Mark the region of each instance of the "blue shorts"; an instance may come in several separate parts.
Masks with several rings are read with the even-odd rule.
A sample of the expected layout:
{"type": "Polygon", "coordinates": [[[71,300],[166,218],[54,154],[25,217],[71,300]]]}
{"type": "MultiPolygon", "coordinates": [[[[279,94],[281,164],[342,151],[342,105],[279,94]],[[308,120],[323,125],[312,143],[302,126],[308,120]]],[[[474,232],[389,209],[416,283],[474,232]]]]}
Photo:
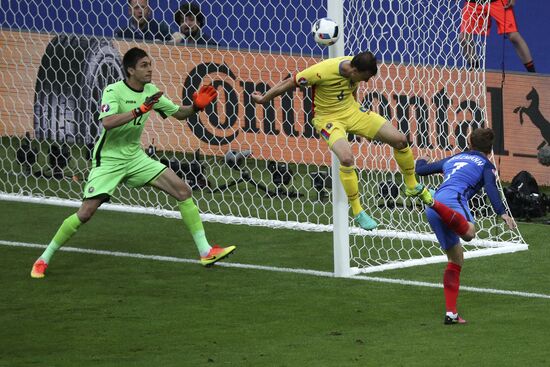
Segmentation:
{"type": "MultiPolygon", "coordinates": [[[[438,214],[432,208],[426,208],[426,215],[430,225],[435,234],[442,249],[446,251],[460,243],[460,237],[455,232],[448,228],[446,224],[442,221],[438,214]]],[[[467,200],[454,191],[446,190],[436,192],[435,199],[465,216],[468,221],[474,223],[474,218],[469,209],[467,200]]]]}

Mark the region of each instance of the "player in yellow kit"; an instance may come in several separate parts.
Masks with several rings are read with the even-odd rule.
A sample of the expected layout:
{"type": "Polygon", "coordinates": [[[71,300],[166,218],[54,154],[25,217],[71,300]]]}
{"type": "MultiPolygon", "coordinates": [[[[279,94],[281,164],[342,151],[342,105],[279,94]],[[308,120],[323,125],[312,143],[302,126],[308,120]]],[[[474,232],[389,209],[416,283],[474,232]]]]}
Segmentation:
{"type": "Polygon", "coordinates": [[[350,203],[356,222],[364,229],[371,230],[377,227],[377,223],[362,208],[359,198],[358,179],[354,164],[354,158],[351,147],[347,139],[347,134],[352,133],[370,140],[374,139],[388,144],[394,148],[394,156],[404,176],[407,196],[418,196],[427,204],[431,204],[433,199],[429,191],[416,181],[414,158],[405,136],[383,117],[362,107],[356,100],[356,94],[359,82],[368,80],[377,74],[377,61],[374,55],[367,51],[356,55],[333,58],[320,62],[296,74],[291,78],[281,81],[263,95],[257,92],[252,95],[253,102],[263,104],[296,87],[313,87],[313,92],[314,126],[340,161],[340,178],[350,203]]]}

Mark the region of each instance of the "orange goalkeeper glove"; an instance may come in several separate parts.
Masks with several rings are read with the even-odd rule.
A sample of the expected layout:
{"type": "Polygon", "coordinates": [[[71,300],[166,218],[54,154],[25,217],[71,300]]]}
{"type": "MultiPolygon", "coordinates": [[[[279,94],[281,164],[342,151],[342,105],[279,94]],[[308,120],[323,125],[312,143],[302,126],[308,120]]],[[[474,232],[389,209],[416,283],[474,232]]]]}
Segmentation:
{"type": "Polygon", "coordinates": [[[203,85],[199,90],[199,91],[194,93],[192,97],[193,102],[193,106],[195,110],[202,110],[214,100],[217,96],[217,92],[215,88],[210,85],[203,85]]]}
{"type": "Polygon", "coordinates": [[[134,118],[136,118],[150,111],[153,107],[159,100],[160,98],[163,94],[164,93],[160,91],[146,98],[142,105],[132,111],[134,118]]]}

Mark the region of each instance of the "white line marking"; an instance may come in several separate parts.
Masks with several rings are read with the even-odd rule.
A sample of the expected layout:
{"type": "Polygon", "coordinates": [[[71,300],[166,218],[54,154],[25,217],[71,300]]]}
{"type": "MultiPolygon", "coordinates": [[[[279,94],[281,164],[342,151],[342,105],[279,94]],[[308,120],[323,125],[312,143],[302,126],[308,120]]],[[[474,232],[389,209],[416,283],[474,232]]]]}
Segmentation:
{"type": "MultiPolygon", "coordinates": [[[[89,249],[69,247],[62,247],[59,251],[93,254],[120,257],[134,258],[158,261],[199,264],[198,260],[173,257],[169,256],[148,255],[144,254],[89,249]]],[[[303,269],[277,267],[225,262],[227,263],[217,263],[215,266],[269,271],[287,273],[293,273],[333,278],[334,276],[332,272],[303,269]]],[[[362,275],[356,275],[348,279],[353,279],[384,283],[425,287],[436,288],[442,288],[443,284],[408,280],[366,276],[362,275]]],[[[515,296],[527,298],[537,298],[550,299],[550,295],[546,294],[533,293],[485,288],[470,287],[461,285],[460,290],[481,293],[515,296]]],[[[6,241],[0,240],[0,245],[15,247],[34,248],[46,248],[46,245],[21,242],[6,241]]]]}

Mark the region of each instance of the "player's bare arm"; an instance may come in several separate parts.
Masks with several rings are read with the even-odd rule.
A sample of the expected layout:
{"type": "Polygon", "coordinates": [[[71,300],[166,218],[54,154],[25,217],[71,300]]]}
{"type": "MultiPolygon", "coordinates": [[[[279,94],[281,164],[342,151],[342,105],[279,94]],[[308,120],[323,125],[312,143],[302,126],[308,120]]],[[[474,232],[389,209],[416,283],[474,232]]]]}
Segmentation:
{"type": "Polygon", "coordinates": [[[255,92],[251,95],[252,101],[259,104],[263,104],[269,101],[278,96],[283,94],[288,91],[297,87],[296,82],[295,84],[294,78],[290,78],[283,80],[278,83],[263,95],[259,92],[255,92]]]}
{"type": "Polygon", "coordinates": [[[514,219],[507,214],[504,214],[500,216],[505,222],[509,228],[509,229],[513,229],[517,227],[517,225],[514,219]]]}
{"type": "Polygon", "coordinates": [[[119,114],[110,115],[102,119],[103,127],[107,130],[109,130],[125,124],[150,111],[159,100],[164,93],[160,91],[146,98],[143,104],[131,111],[119,114]]]}
{"type": "Polygon", "coordinates": [[[179,120],[184,120],[193,115],[195,115],[198,111],[192,106],[181,106],[178,111],[171,116],[179,120]]]}
{"type": "Polygon", "coordinates": [[[103,126],[105,130],[109,130],[125,124],[131,121],[135,118],[132,112],[130,111],[131,112],[126,112],[124,113],[111,115],[106,117],[102,119],[103,126]]]}

